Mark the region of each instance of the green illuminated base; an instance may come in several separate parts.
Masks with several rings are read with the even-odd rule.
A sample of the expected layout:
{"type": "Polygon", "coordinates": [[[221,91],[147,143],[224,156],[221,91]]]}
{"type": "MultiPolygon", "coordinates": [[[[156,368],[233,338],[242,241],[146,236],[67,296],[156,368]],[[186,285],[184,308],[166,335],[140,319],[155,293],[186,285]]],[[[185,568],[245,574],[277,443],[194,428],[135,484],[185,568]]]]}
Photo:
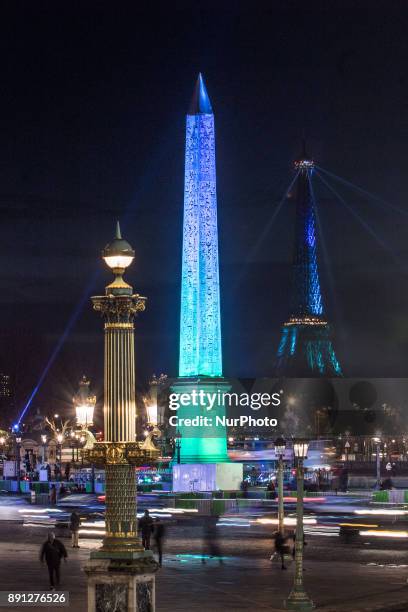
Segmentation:
{"type": "Polygon", "coordinates": [[[180,463],[194,464],[205,463],[224,463],[229,462],[227,450],[227,431],[225,426],[215,424],[215,416],[225,417],[225,408],[218,400],[219,396],[230,391],[230,384],[223,378],[193,377],[191,378],[179,378],[171,388],[171,393],[178,394],[189,394],[192,398],[192,392],[211,394],[216,398],[211,410],[207,410],[208,404],[196,401],[199,405],[190,404],[186,406],[182,406],[173,414],[178,416],[179,420],[184,419],[193,419],[197,417],[206,417],[211,420],[211,424],[192,427],[180,424],[177,428],[181,435],[180,444],[180,463]]]}
{"type": "Polygon", "coordinates": [[[180,455],[180,463],[187,463],[191,464],[202,463],[224,463],[229,462],[229,458],[227,452],[226,438],[198,438],[188,438],[182,439],[180,455]]]}

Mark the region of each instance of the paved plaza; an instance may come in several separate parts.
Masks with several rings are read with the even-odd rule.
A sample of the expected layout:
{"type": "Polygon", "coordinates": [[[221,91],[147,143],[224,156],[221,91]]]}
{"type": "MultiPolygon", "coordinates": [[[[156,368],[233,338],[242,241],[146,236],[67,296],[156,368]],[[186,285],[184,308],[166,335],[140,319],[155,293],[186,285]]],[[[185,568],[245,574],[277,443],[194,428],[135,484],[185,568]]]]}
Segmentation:
{"type": "MultiPolygon", "coordinates": [[[[157,612],[184,611],[216,612],[223,610],[282,610],[293,580],[293,564],[284,572],[275,564],[271,564],[268,557],[270,542],[232,534],[221,540],[223,564],[217,559],[207,559],[204,565],[201,558],[201,539],[190,534],[197,529],[174,526],[170,530],[165,553],[164,566],[157,575],[157,612]]],[[[369,610],[408,610],[408,556],[405,551],[348,549],[330,542],[331,538],[310,538],[306,558],[305,584],[318,609],[333,612],[369,610]]],[[[47,570],[40,563],[38,557],[40,545],[48,529],[4,520],[0,522],[1,589],[17,590],[48,589],[47,570]]],[[[92,548],[99,545],[99,540],[82,540],[79,551],[68,548],[69,560],[62,568],[62,588],[70,592],[71,608],[78,612],[86,612],[86,580],[82,568],[92,548]]],[[[37,610],[50,610],[39,606],[37,610]]],[[[69,539],[63,542],[69,547],[69,539]]]]}

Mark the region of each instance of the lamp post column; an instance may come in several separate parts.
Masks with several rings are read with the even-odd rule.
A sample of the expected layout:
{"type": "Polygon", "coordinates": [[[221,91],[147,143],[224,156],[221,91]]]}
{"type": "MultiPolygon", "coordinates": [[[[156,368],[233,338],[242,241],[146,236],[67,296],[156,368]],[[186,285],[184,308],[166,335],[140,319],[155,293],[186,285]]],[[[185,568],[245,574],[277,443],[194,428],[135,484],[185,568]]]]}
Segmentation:
{"type": "Polygon", "coordinates": [[[376,441],[376,488],[379,490],[381,487],[381,472],[380,453],[380,440],[376,441]]]}
{"type": "Polygon", "coordinates": [[[144,299],[137,295],[109,295],[99,298],[93,298],[94,308],[102,312],[105,322],[105,350],[104,421],[106,448],[106,535],[104,539],[103,550],[109,551],[117,549],[143,551],[142,543],[137,536],[136,476],[134,466],[127,461],[126,452],[128,443],[135,443],[136,434],[135,429],[136,410],[135,399],[134,350],[134,328],[133,319],[137,311],[144,310],[144,299]]]}
{"type": "Polygon", "coordinates": [[[307,454],[307,445],[298,444],[304,448],[296,448],[296,444],[294,450],[297,461],[296,476],[297,474],[297,508],[295,552],[295,572],[293,588],[286,602],[286,608],[290,610],[305,611],[313,610],[314,606],[313,603],[305,591],[303,583],[303,555],[304,541],[303,518],[304,475],[304,471],[303,462],[307,454]]]}
{"type": "Polygon", "coordinates": [[[284,536],[284,511],[283,488],[283,459],[285,451],[286,445],[286,440],[280,437],[275,440],[275,454],[278,458],[278,528],[280,533],[284,536]]]}
{"type": "Polygon", "coordinates": [[[17,436],[16,439],[16,463],[17,489],[17,493],[20,493],[20,479],[21,473],[20,475],[21,466],[20,468],[21,458],[21,437],[17,436]]]}
{"type": "Polygon", "coordinates": [[[134,320],[137,314],[145,309],[145,298],[133,292],[133,288],[124,281],[123,274],[133,260],[134,252],[129,243],[122,239],[118,223],[115,239],[103,250],[103,258],[115,275],[115,280],[105,288],[105,295],[92,297],[93,307],[103,316],[105,333],[104,348],[104,442],[94,442],[92,449],[83,449],[82,454],[91,464],[105,465],[106,509],[105,514],[106,532],[101,549],[91,552],[91,559],[85,570],[88,575],[88,612],[94,612],[108,605],[133,612],[144,609],[154,612],[155,600],[154,573],[158,568],[152,552],[144,549],[137,533],[137,497],[135,467],[155,458],[160,454],[156,449],[148,451],[142,450],[136,439],[135,421],[136,417],[134,341],[134,320]]]}
{"type": "Polygon", "coordinates": [[[46,448],[47,436],[44,434],[41,435],[42,447],[42,465],[44,465],[46,460],[46,448]]]}
{"type": "Polygon", "coordinates": [[[279,530],[283,535],[284,531],[284,510],[283,487],[283,458],[280,454],[278,465],[278,516],[279,530]]]}

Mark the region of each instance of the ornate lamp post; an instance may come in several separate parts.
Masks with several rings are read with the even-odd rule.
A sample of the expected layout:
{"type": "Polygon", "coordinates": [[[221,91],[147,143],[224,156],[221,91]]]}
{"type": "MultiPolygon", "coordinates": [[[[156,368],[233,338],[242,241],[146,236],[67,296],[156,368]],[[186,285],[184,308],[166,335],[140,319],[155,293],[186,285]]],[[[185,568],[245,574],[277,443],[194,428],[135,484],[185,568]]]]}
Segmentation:
{"type": "Polygon", "coordinates": [[[62,456],[62,449],[63,435],[61,434],[57,434],[56,439],[57,439],[58,447],[58,459],[60,464],[61,464],[62,456]]]}
{"type": "Polygon", "coordinates": [[[112,283],[106,287],[105,295],[92,297],[93,309],[100,312],[104,320],[105,337],[104,396],[104,442],[95,442],[92,448],[83,450],[83,457],[92,463],[105,466],[106,486],[106,534],[101,548],[91,553],[91,559],[85,569],[88,575],[88,612],[102,609],[102,603],[110,603],[127,610],[155,610],[154,572],[159,568],[151,551],[145,551],[137,534],[137,500],[135,467],[156,459],[159,453],[156,449],[142,449],[136,439],[135,422],[136,418],[134,340],[134,320],[137,314],[145,309],[146,298],[134,293],[132,287],[123,280],[123,274],[134,258],[134,252],[129,243],[122,238],[118,222],[115,239],[106,246],[102,254],[106,263],[112,270],[115,277],[112,283]]]}
{"type": "Polygon", "coordinates": [[[283,459],[286,447],[286,442],[284,438],[280,437],[275,440],[275,454],[278,458],[278,517],[279,531],[283,536],[284,532],[284,512],[283,489],[283,459]]]}
{"type": "MultiPolygon", "coordinates": [[[[5,449],[6,439],[6,435],[3,434],[2,430],[0,430],[0,453],[3,455],[5,449]]],[[[2,469],[2,474],[3,476],[4,467],[2,469]]]]}
{"type": "Polygon", "coordinates": [[[75,441],[76,443],[76,437],[75,430],[72,430],[70,433],[70,444],[72,455],[71,460],[73,465],[75,462],[75,450],[76,446],[75,441]]]}
{"type": "Polygon", "coordinates": [[[294,443],[294,454],[297,464],[297,512],[295,554],[295,572],[293,588],[286,602],[286,608],[290,610],[305,611],[311,611],[314,607],[313,603],[304,590],[303,581],[303,546],[304,542],[303,521],[303,506],[304,484],[304,472],[303,461],[307,458],[308,446],[308,442],[299,440],[294,443]]]}
{"type": "Polygon", "coordinates": [[[180,458],[181,442],[181,438],[182,438],[181,434],[179,430],[177,430],[174,436],[175,444],[175,448],[176,460],[177,464],[180,464],[180,458]]]}
{"type": "Polygon", "coordinates": [[[15,438],[16,444],[16,461],[17,483],[17,493],[20,493],[20,473],[21,451],[21,447],[22,437],[17,434],[15,438]]]}
{"type": "Polygon", "coordinates": [[[380,456],[381,440],[380,433],[377,433],[377,436],[373,438],[373,440],[376,446],[376,488],[378,491],[381,487],[381,461],[380,456]]]}
{"type": "Polygon", "coordinates": [[[45,434],[41,434],[42,450],[42,462],[43,466],[45,464],[46,456],[46,449],[47,435],[45,434]]]}

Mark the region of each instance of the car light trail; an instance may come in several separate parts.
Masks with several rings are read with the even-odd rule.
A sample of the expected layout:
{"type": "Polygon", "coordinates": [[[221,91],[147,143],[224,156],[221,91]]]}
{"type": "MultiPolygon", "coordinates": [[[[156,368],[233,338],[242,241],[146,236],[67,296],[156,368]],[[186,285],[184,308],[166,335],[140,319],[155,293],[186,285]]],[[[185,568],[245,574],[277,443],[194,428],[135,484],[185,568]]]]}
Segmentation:
{"type": "Polygon", "coordinates": [[[408,531],[396,531],[380,530],[376,531],[370,530],[365,530],[363,531],[359,531],[359,535],[364,536],[393,538],[397,539],[408,538],[408,531]]]}
{"type": "MultiPolygon", "coordinates": [[[[307,498],[306,496],[303,500],[304,503],[313,503],[318,502],[316,503],[321,503],[325,502],[327,498],[323,497],[313,497],[307,498]]],[[[291,503],[295,504],[297,503],[297,499],[298,498],[290,496],[292,497],[284,497],[283,499],[284,503],[291,503]]],[[[279,502],[279,500],[278,496],[275,501],[279,502]]]]}
{"type": "MultiPolygon", "coordinates": [[[[256,523],[278,525],[279,522],[278,519],[261,518],[255,520],[256,523]]],[[[295,526],[297,522],[296,518],[285,517],[284,521],[284,525],[293,526],[295,526]]],[[[317,519],[305,518],[303,520],[303,524],[308,525],[313,525],[317,524],[317,519]]]]}
{"type": "Polygon", "coordinates": [[[339,526],[342,527],[350,527],[369,528],[377,528],[378,526],[377,524],[373,524],[353,523],[339,523],[339,526]]]}

